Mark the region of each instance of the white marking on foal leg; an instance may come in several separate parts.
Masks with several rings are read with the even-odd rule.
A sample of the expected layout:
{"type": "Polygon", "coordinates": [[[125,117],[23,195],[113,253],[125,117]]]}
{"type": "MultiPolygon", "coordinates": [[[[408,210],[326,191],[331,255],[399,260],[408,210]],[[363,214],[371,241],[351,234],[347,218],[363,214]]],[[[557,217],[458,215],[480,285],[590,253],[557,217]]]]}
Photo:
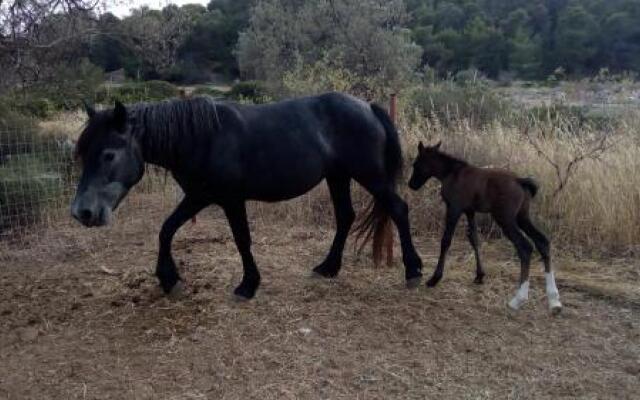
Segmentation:
{"type": "Polygon", "coordinates": [[[553,271],[545,274],[546,286],[546,291],[548,299],[550,309],[555,315],[561,311],[562,307],[560,300],[559,292],[556,285],[553,271]]]}
{"type": "Polygon", "coordinates": [[[508,304],[511,309],[517,310],[528,300],[529,282],[528,280],[521,284],[519,288],[514,297],[510,300],[508,304]]]}

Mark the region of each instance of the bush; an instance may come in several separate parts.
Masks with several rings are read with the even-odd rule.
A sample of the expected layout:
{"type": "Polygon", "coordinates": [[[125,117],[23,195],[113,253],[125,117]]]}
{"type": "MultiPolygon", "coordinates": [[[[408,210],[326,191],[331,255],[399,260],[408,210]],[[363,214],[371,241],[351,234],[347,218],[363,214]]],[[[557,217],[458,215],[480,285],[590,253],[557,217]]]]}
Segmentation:
{"type": "Polygon", "coordinates": [[[270,98],[268,91],[264,85],[257,81],[246,81],[235,84],[227,95],[228,98],[239,101],[246,101],[257,104],[269,102],[270,98]]]}
{"type": "Polygon", "coordinates": [[[36,118],[45,119],[51,117],[56,111],[56,106],[50,99],[32,95],[16,96],[15,103],[15,108],[22,114],[32,116],[36,118]]]}
{"type": "Polygon", "coordinates": [[[54,111],[75,109],[81,106],[83,100],[90,99],[104,80],[103,70],[92,64],[86,59],[81,59],[71,64],[62,63],[54,67],[50,77],[42,82],[30,88],[28,94],[19,93],[15,95],[19,103],[24,102],[22,111],[29,112],[35,116],[44,118],[50,116],[54,111]]]}
{"type": "Polygon", "coordinates": [[[33,145],[37,140],[37,127],[34,120],[18,112],[7,104],[6,100],[0,98],[0,165],[10,155],[27,152],[32,150],[33,145]]]}
{"type": "Polygon", "coordinates": [[[50,165],[35,155],[31,154],[12,155],[4,164],[0,165],[0,232],[10,228],[20,227],[40,222],[47,208],[53,201],[57,202],[63,191],[63,179],[61,175],[50,171],[50,165]]]}
{"type": "Polygon", "coordinates": [[[213,87],[205,86],[198,86],[191,94],[195,96],[200,95],[205,95],[210,96],[216,98],[221,98],[226,96],[227,94],[228,93],[213,87]]]}
{"type": "Polygon", "coordinates": [[[174,85],[165,81],[146,81],[144,82],[130,82],[117,86],[103,86],[96,92],[95,101],[97,103],[112,105],[117,100],[127,103],[133,103],[145,101],[158,101],[179,96],[179,89],[174,85]]]}
{"type": "Polygon", "coordinates": [[[410,92],[407,98],[407,108],[417,110],[418,114],[431,120],[435,120],[446,126],[455,121],[465,120],[477,127],[488,125],[496,121],[510,121],[513,117],[513,111],[510,105],[493,92],[489,88],[483,81],[474,81],[464,80],[464,85],[449,81],[442,83],[422,86],[410,92]]]}
{"type": "Polygon", "coordinates": [[[538,106],[529,110],[526,116],[531,120],[543,123],[548,125],[569,124],[577,130],[587,127],[599,131],[606,131],[614,128],[619,125],[619,122],[614,114],[591,111],[588,107],[560,104],[553,104],[545,106],[538,106]]]}

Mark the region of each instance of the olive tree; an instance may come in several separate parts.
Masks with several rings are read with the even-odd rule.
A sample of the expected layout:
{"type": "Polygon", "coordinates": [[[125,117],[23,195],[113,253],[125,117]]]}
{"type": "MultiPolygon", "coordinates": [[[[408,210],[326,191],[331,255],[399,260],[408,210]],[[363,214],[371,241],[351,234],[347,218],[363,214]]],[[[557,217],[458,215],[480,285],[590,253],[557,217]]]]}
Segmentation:
{"type": "Polygon", "coordinates": [[[323,0],[311,2],[296,0],[263,0],[252,9],[249,27],[239,35],[237,54],[240,71],[244,78],[262,80],[274,86],[282,86],[283,76],[291,77],[291,73],[300,70],[301,66],[316,66],[320,63],[327,68],[335,68],[360,78],[360,83],[369,86],[379,86],[389,90],[400,90],[409,80],[419,61],[421,49],[411,41],[409,33],[402,27],[408,17],[402,0],[323,0]]]}

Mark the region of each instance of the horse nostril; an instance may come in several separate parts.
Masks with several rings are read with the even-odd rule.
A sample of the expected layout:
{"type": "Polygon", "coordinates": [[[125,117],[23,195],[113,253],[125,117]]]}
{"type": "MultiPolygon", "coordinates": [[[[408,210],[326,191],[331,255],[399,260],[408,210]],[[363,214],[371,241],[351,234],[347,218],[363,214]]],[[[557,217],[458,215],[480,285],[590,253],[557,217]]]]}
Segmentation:
{"type": "Polygon", "coordinates": [[[84,209],[80,211],[80,219],[84,221],[90,221],[92,218],[92,214],[91,210],[87,209],[84,209]]]}

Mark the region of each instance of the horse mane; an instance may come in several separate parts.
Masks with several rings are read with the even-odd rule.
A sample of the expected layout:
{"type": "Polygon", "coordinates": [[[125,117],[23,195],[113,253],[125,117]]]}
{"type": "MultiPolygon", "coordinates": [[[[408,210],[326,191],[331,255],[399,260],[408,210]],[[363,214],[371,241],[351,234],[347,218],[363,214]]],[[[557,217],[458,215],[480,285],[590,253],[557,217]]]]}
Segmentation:
{"type": "MultiPolygon", "coordinates": [[[[126,105],[128,122],[131,126],[132,134],[139,139],[143,152],[157,156],[162,155],[168,157],[171,162],[174,145],[187,135],[209,135],[220,130],[221,124],[219,105],[210,96],[201,96],[187,99],[174,99],[157,102],[144,102],[126,105]]],[[[98,135],[106,133],[107,129],[100,129],[108,126],[113,115],[113,110],[105,110],[97,113],[87,124],[79,137],[76,148],[76,155],[82,159],[87,153],[93,141],[98,135]]]]}
{"type": "Polygon", "coordinates": [[[457,172],[461,169],[470,165],[467,161],[444,152],[437,150],[436,153],[442,161],[443,160],[447,170],[453,173],[457,172]]]}

